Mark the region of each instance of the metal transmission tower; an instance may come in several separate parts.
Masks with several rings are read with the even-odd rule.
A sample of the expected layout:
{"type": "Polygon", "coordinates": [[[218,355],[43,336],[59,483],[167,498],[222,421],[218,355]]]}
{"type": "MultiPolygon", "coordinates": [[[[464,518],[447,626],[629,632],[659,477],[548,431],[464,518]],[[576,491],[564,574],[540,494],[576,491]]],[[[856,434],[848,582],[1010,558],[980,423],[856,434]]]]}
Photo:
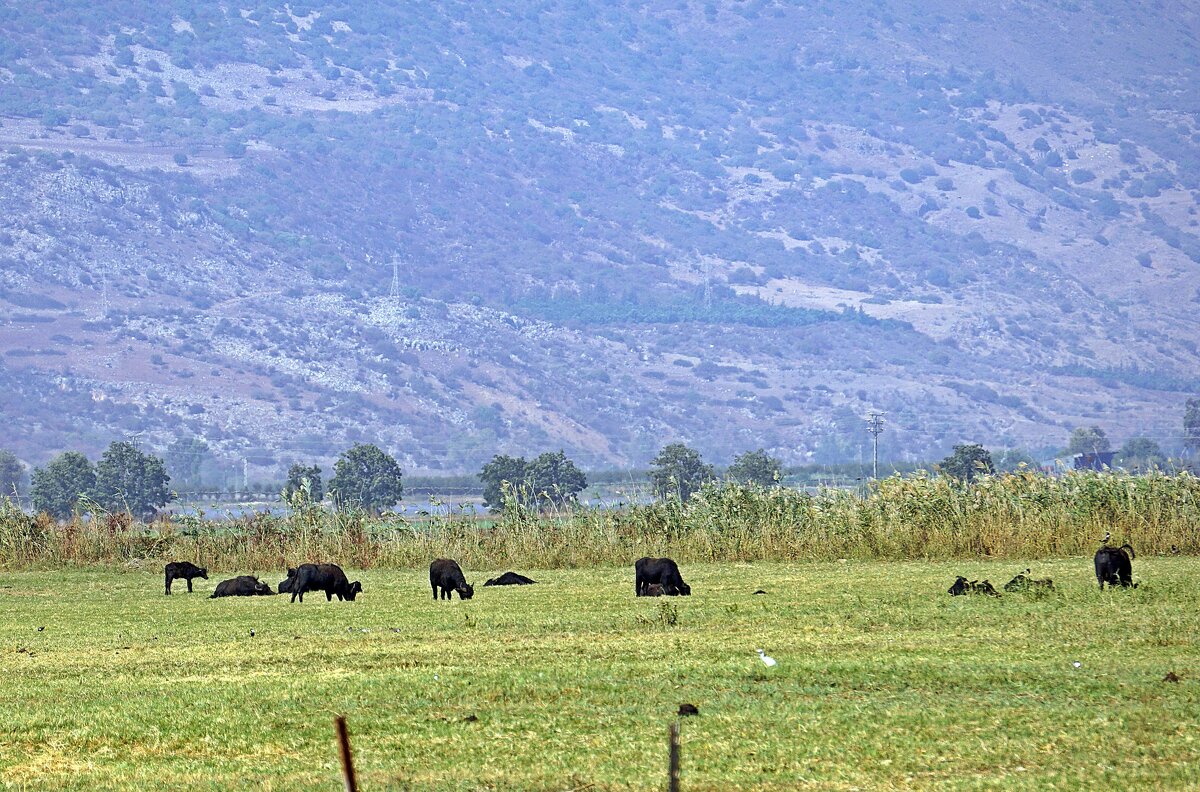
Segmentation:
{"type": "Polygon", "coordinates": [[[393,258],[392,266],[393,270],[389,296],[390,300],[394,303],[399,302],[400,294],[399,263],[397,259],[393,258]]]}
{"type": "Polygon", "coordinates": [[[883,430],[883,413],[875,411],[869,411],[867,419],[867,423],[868,431],[873,435],[873,478],[878,479],[878,438],[883,430]]]}

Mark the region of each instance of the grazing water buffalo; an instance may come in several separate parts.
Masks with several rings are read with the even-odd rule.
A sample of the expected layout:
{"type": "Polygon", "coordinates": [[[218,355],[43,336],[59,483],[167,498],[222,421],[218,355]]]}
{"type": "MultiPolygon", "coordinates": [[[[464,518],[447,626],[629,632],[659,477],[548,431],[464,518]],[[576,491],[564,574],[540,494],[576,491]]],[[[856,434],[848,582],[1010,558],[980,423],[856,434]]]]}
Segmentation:
{"type": "Polygon", "coordinates": [[[658,584],[662,586],[663,594],[669,596],[681,595],[686,596],[691,595],[691,589],[683,580],[680,574],[678,566],[671,558],[656,558],[644,557],[635,561],[635,596],[646,596],[646,589],[653,584],[658,584]]]}
{"type": "Polygon", "coordinates": [[[434,600],[439,599],[439,589],[440,597],[448,600],[452,599],[452,592],[458,591],[461,599],[470,599],[473,595],[473,586],[467,583],[460,567],[456,561],[448,559],[438,559],[430,564],[429,576],[434,600]]]}
{"type": "Polygon", "coordinates": [[[1111,586],[1136,587],[1132,582],[1132,561],[1135,557],[1134,550],[1128,543],[1119,548],[1103,546],[1096,552],[1094,559],[1095,573],[1102,591],[1106,582],[1111,586]]]}
{"type": "Polygon", "coordinates": [[[1023,573],[1019,573],[1003,587],[1006,592],[1043,592],[1054,591],[1055,588],[1052,579],[1034,579],[1029,577],[1031,569],[1026,569],[1023,573]]]}
{"type": "Polygon", "coordinates": [[[509,571],[496,578],[489,579],[484,583],[484,587],[493,586],[522,585],[529,585],[537,582],[523,575],[509,571]]]}
{"type": "Polygon", "coordinates": [[[258,580],[255,576],[245,575],[222,581],[216,587],[210,598],[233,596],[246,596],[269,595],[274,594],[269,585],[258,580]]]}
{"type": "Polygon", "coordinates": [[[354,601],[357,593],[363,592],[361,582],[357,581],[350,583],[341,568],[334,564],[303,564],[296,568],[287,570],[292,581],[290,586],[291,602],[295,602],[298,596],[301,603],[305,592],[324,591],[329,602],[335,594],[340,600],[354,601]]]}
{"type": "Polygon", "coordinates": [[[192,580],[197,577],[207,580],[207,569],[195,565],[189,562],[181,562],[177,561],[166,564],[165,569],[165,594],[170,596],[172,581],[176,579],[186,579],[188,592],[192,593],[192,580]]]}

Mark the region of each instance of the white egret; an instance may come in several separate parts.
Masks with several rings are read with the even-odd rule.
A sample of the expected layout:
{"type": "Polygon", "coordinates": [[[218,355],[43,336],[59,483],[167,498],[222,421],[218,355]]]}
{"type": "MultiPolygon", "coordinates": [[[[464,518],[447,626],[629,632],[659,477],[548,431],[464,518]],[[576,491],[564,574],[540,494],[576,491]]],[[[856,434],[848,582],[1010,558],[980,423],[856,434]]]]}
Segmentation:
{"type": "Polygon", "coordinates": [[[776,660],[770,656],[766,655],[763,649],[759,648],[756,650],[762,662],[768,667],[772,667],[776,665],[776,660]]]}

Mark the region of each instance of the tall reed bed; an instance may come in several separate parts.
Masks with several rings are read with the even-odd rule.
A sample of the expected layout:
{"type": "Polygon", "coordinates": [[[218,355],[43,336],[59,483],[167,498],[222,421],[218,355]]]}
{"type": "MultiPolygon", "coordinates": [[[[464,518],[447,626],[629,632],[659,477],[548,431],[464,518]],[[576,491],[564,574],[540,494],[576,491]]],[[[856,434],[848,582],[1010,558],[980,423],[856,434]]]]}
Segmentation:
{"type": "Polygon", "coordinates": [[[44,515],[29,516],[0,500],[0,564],[7,568],[106,565],[191,559],[217,570],[270,570],[309,560],[334,560],[348,567],[419,568],[438,556],[454,557],[469,569],[554,568],[628,563],[643,555],[669,555],[680,561],[764,561],[852,559],[943,559],[985,557],[1027,559],[1092,553],[1107,531],[1116,543],[1130,542],[1140,554],[1200,553],[1200,479],[1188,474],[1138,476],[1081,472],[1053,478],[1026,472],[984,478],[970,485],[922,473],[879,480],[865,495],[833,488],[813,493],[725,484],[707,486],[685,503],[673,500],[621,509],[574,509],[545,514],[514,504],[490,522],[458,516],[434,516],[421,519],[334,512],[300,501],[282,515],[256,514],[230,519],[179,517],[138,524],[123,514],[100,514],[59,523],[44,515]]]}

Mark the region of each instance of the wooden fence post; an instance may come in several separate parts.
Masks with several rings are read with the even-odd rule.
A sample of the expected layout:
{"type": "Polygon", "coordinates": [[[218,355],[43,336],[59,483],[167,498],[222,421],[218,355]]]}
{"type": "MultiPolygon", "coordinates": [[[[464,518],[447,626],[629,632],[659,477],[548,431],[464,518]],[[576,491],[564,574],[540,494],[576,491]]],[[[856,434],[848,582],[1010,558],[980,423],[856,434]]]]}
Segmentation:
{"type": "Polygon", "coordinates": [[[345,788],[346,792],[357,792],[358,789],[352,759],[349,740],[345,718],[339,715],[335,719],[335,728],[339,745],[339,749],[345,788]]]}
{"type": "Polygon", "coordinates": [[[679,792],[680,749],[679,744],[679,722],[675,721],[670,724],[669,731],[669,792],[679,792]]]}

